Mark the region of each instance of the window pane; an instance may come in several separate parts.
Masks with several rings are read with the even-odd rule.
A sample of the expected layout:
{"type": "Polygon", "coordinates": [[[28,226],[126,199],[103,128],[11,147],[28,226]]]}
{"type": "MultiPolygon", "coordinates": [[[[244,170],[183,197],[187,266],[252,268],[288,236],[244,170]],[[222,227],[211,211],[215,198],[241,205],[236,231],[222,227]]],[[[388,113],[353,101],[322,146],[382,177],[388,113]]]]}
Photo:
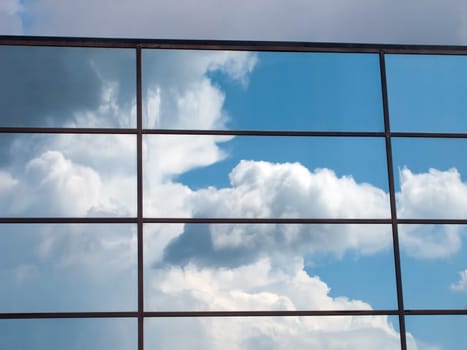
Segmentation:
{"type": "Polygon", "coordinates": [[[395,285],[391,227],[384,225],[335,225],[209,224],[163,224],[158,225],[146,225],[144,234],[145,296],[146,309],[153,311],[168,310],[188,311],[197,310],[348,310],[381,308],[396,309],[395,285]]]}
{"type": "Polygon", "coordinates": [[[408,350],[429,349],[439,350],[458,349],[463,348],[466,343],[467,345],[467,336],[465,331],[467,328],[467,318],[464,314],[460,316],[410,316],[406,317],[406,326],[407,330],[416,340],[411,342],[408,341],[408,350]]]}
{"type": "Polygon", "coordinates": [[[132,225],[87,225],[83,224],[69,225],[62,224],[48,225],[22,224],[9,225],[3,223],[0,227],[0,279],[2,283],[0,290],[0,312],[117,311],[128,311],[137,309],[136,234],[136,227],[132,225]]]}
{"type": "Polygon", "coordinates": [[[376,218],[389,217],[384,139],[362,138],[253,137],[198,136],[146,135],[145,140],[145,216],[165,217],[279,217],[376,218]]]}
{"type": "Polygon", "coordinates": [[[399,218],[429,218],[460,219],[467,218],[467,186],[465,178],[467,171],[467,164],[464,159],[467,151],[467,140],[459,139],[421,139],[397,138],[392,140],[393,148],[395,174],[397,197],[397,214],[399,218]]]}
{"type": "Polygon", "coordinates": [[[95,350],[126,350],[137,349],[137,323],[135,319],[38,319],[22,320],[0,320],[0,348],[5,349],[34,349],[61,350],[65,349],[74,350],[80,350],[84,349],[95,350]]]}
{"type": "Polygon", "coordinates": [[[404,296],[404,300],[406,308],[436,309],[462,309],[466,307],[467,285],[467,227],[462,225],[400,225],[400,239],[402,250],[401,258],[404,296]]]}
{"type": "Polygon", "coordinates": [[[144,50],[143,57],[144,124],[146,128],[181,129],[258,129],[276,130],[383,131],[383,125],[380,77],[378,55],[370,54],[305,53],[172,50],[144,50]]]}
{"type": "Polygon", "coordinates": [[[382,349],[393,350],[400,349],[400,342],[399,335],[393,328],[394,319],[383,316],[365,317],[359,316],[352,317],[281,317],[219,318],[177,318],[145,319],[145,348],[182,349],[197,349],[201,350],[222,349],[232,350],[243,349],[259,350],[282,349],[315,349],[319,350],[338,349],[382,349]]]}
{"type": "Polygon", "coordinates": [[[389,107],[391,119],[391,127],[393,131],[444,132],[467,132],[467,123],[465,117],[467,109],[467,100],[465,96],[467,92],[467,80],[463,77],[467,76],[467,56],[402,55],[386,55],[386,60],[388,87],[389,107]]]}
{"type": "Polygon", "coordinates": [[[0,126],[17,127],[114,127],[114,128],[135,126],[135,87],[136,81],[135,70],[136,64],[134,50],[83,48],[0,46],[0,104],[2,108],[0,115],[0,126]]]}
{"type": "Polygon", "coordinates": [[[136,138],[132,135],[105,135],[9,134],[0,136],[0,143],[4,143],[6,156],[0,160],[0,216],[27,217],[42,216],[79,217],[102,216],[136,216],[136,138]]]}

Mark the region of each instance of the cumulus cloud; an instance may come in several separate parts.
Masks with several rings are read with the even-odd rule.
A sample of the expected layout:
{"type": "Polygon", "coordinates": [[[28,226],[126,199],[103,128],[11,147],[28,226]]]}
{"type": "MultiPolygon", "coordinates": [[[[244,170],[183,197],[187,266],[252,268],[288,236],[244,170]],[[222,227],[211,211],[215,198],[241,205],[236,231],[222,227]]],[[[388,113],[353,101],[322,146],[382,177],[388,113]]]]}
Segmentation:
{"type": "Polygon", "coordinates": [[[424,218],[451,219],[456,218],[460,219],[467,218],[467,203],[465,200],[467,193],[467,184],[462,181],[461,176],[457,169],[453,168],[445,171],[430,168],[428,172],[416,174],[404,167],[399,173],[401,190],[397,197],[398,216],[401,218],[424,218]]]}
{"type": "MultiPolygon", "coordinates": [[[[330,287],[317,276],[311,276],[304,272],[303,259],[290,259],[289,264],[280,268],[274,267],[267,257],[250,264],[235,268],[198,267],[195,263],[184,266],[171,265],[164,268],[148,270],[146,293],[147,308],[157,310],[294,310],[302,309],[311,310],[350,310],[371,309],[371,305],[359,300],[352,300],[342,296],[332,297],[330,287]]],[[[296,347],[313,346],[319,349],[349,349],[359,345],[366,347],[380,345],[388,349],[397,349],[399,345],[399,336],[386,316],[369,317],[309,317],[238,319],[194,319],[182,328],[188,333],[181,338],[192,344],[190,335],[192,331],[197,340],[198,348],[209,349],[225,344],[230,349],[258,348],[279,349],[289,348],[293,343],[296,347]],[[228,334],[221,329],[229,329],[228,334]]],[[[177,325],[159,321],[148,320],[149,325],[158,323],[153,330],[156,334],[177,325]]],[[[165,336],[156,338],[165,345],[172,344],[180,345],[180,339],[165,336]]],[[[149,336],[149,342],[156,340],[149,336]]],[[[409,334],[409,342],[414,342],[409,334]]]]}
{"type": "MultiPolygon", "coordinates": [[[[397,333],[393,330],[391,325],[383,324],[386,317],[329,317],[311,318],[292,317],[276,318],[263,317],[259,318],[218,318],[178,319],[174,320],[164,319],[147,319],[147,345],[153,347],[160,345],[170,348],[214,349],[223,348],[231,350],[244,349],[301,349],[305,348],[322,349],[350,349],[371,347],[392,350],[399,349],[400,345],[397,333]],[[179,337],[173,337],[172,329],[178,330],[179,337]]],[[[409,334],[410,349],[418,349],[412,339],[409,334]]]]}
{"type": "Polygon", "coordinates": [[[402,249],[408,254],[414,257],[425,259],[437,259],[449,257],[459,252],[462,246],[462,237],[466,232],[465,227],[456,225],[401,225],[399,228],[399,237],[402,249]]]}
{"type": "Polygon", "coordinates": [[[134,174],[127,176],[109,176],[100,171],[87,165],[78,163],[64,156],[63,152],[49,150],[42,153],[25,164],[17,178],[14,182],[14,186],[9,187],[6,191],[5,197],[11,200],[2,203],[4,215],[47,216],[79,216],[114,215],[130,215],[135,212],[135,178],[134,174]]]}
{"type": "Polygon", "coordinates": [[[389,213],[387,194],[378,188],[367,183],[358,183],[350,176],[337,177],[331,169],[316,169],[311,171],[299,163],[274,163],[263,161],[252,161],[242,160],[230,173],[231,188],[222,189],[218,190],[212,187],[198,191],[193,198],[193,206],[195,210],[194,216],[208,216],[221,217],[225,216],[234,217],[324,217],[357,218],[361,217],[382,218],[388,217],[389,213]]]}
{"type": "MultiPolygon", "coordinates": [[[[467,219],[467,204],[465,200],[467,193],[467,184],[462,181],[460,172],[453,168],[445,171],[432,169],[425,173],[415,173],[405,167],[399,173],[401,191],[396,194],[398,218],[425,218],[448,219],[467,219]]],[[[464,226],[460,225],[400,225],[400,240],[402,248],[410,255],[421,258],[444,258],[454,254],[459,251],[462,245],[462,237],[466,231],[464,226]]]]}
{"type": "Polygon", "coordinates": [[[52,225],[27,224],[23,225],[7,225],[3,224],[0,240],[0,251],[2,258],[0,265],[0,275],[4,282],[0,291],[0,309],[4,312],[77,311],[117,310],[115,309],[130,310],[136,308],[136,262],[136,227],[129,225],[89,225],[85,224],[71,225],[58,224],[52,225]]]}
{"type": "Polygon", "coordinates": [[[17,180],[16,179],[12,177],[12,175],[5,171],[0,171],[0,195],[13,187],[17,184],[17,180]]]}
{"type": "Polygon", "coordinates": [[[225,128],[228,118],[222,108],[225,100],[225,96],[220,87],[214,84],[209,77],[209,73],[216,72],[224,73],[228,77],[242,84],[247,84],[249,75],[256,65],[257,57],[255,53],[232,51],[193,51],[145,50],[143,58],[144,65],[145,117],[145,127],[175,129],[181,128],[194,129],[208,129],[225,128]]]}
{"type": "MultiPolygon", "coordinates": [[[[337,177],[333,170],[323,169],[309,170],[299,163],[273,163],[262,161],[241,161],[230,173],[231,187],[218,189],[214,187],[183,193],[185,201],[195,217],[248,217],[252,218],[265,217],[299,218],[304,217],[329,217],[360,218],[389,217],[388,197],[385,192],[369,184],[359,184],[351,177],[337,177]]],[[[229,266],[250,262],[263,255],[301,255],[321,252],[341,256],[348,250],[354,250],[364,254],[370,254],[390,247],[392,240],[389,228],[383,225],[253,225],[186,225],[183,234],[172,241],[165,251],[165,258],[171,263],[187,263],[191,259],[202,264],[225,264],[229,266]]]]}
{"type": "Polygon", "coordinates": [[[452,291],[461,292],[467,291],[467,269],[464,270],[459,272],[459,275],[460,277],[458,281],[450,285],[450,288],[452,291]]]}

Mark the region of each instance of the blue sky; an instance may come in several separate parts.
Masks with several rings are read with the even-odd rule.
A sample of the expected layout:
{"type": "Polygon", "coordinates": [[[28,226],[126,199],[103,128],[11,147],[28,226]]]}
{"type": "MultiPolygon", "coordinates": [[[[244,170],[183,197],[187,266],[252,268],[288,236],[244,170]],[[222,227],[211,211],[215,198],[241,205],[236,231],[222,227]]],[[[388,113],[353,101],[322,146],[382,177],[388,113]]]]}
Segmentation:
{"type": "MultiPolygon", "coordinates": [[[[213,225],[153,224],[144,226],[145,306],[147,310],[174,310],[393,309],[397,308],[391,229],[388,225],[213,225]]],[[[144,141],[144,212],[149,217],[277,217],[389,218],[388,185],[384,138],[216,136],[145,136],[144,141]]],[[[383,131],[383,123],[378,56],[371,54],[277,53],[144,50],[143,57],[145,128],[200,129],[358,131],[383,131]]],[[[115,21],[103,21],[103,4],[10,0],[0,5],[0,31],[9,34],[36,34],[157,37],[206,37],[205,33],[217,33],[215,38],[418,43],[465,43],[467,36],[462,2],[453,0],[450,7],[429,0],[422,9],[409,8],[402,1],[378,6],[359,0],[351,8],[346,5],[292,2],[286,14],[272,1],[260,21],[254,19],[261,4],[226,5],[220,26],[209,1],[179,11],[166,4],[146,4],[147,14],[117,1],[108,13],[115,21]],[[173,17],[175,12],[181,19],[177,28],[157,16],[173,17]],[[207,21],[201,26],[195,26],[196,11],[204,11],[207,21]],[[84,20],[83,11],[91,6],[95,9],[84,20]],[[255,34],[243,31],[255,22],[255,34]],[[270,23],[284,23],[284,28],[273,28],[270,23]],[[380,25],[368,30],[368,21],[380,25]],[[235,25],[242,14],[242,26],[235,25]]],[[[136,228],[132,225],[2,225],[0,239],[0,312],[134,310],[136,306],[136,228]]],[[[0,135],[0,216],[134,216],[136,179],[135,136],[37,135],[0,135]]],[[[0,126],[135,127],[134,51],[118,50],[2,47],[0,51],[0,101],[4,109],[0,126]]],[[[396,317],[376,317],[260,319],[253,324],[247,320],[215,319],[147,320],[148,348],[158,340],[166,347],[218,348],[229,337],[230,349],[297,348],[340,349],[367,346],[397,350],[399,342],[396,317]],[[182,324],[186,337],[174,337],[182,324]]],[[[465,132],[466,58],[456,56],[387,55],[387,69],[391,126],[394,131],[465,132]]],[[[406,218],[467,218],[466,140],[392,138],[398,216],[406,218]]],[[[465,308],[467,304],[467,232],[465,226],[401,225],[399,231],[405,306],[410,309],[465,308]]],[[[136,320],[17,320],[0,322],[0,347],[83,348],[91,338],[102,349],[135,347],[136,320]],[[48,334],[59,327],[62,336],[52,345],[48,334]]],[[[411,349],[451,349],[465,343],[465,316],[412,316],[407,318],[408,342],[411,349]]]]}

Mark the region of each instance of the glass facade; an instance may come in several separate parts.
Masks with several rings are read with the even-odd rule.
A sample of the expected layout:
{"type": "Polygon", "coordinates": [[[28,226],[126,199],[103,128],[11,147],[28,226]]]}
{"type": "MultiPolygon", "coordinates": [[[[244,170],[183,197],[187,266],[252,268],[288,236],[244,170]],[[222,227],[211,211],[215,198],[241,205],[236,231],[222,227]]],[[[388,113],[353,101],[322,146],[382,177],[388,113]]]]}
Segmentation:
{"type": "Polygon", "coordinates": [[[4,39],[0,39],[0,281],[0,348],[75,349],[344,349],[367,348],[398,349],[453,349],[466,342],[464,331],[467,312],[467,184],[465,94],[466,50],[462,48],[300,44],[81,39],[4,39]]]}

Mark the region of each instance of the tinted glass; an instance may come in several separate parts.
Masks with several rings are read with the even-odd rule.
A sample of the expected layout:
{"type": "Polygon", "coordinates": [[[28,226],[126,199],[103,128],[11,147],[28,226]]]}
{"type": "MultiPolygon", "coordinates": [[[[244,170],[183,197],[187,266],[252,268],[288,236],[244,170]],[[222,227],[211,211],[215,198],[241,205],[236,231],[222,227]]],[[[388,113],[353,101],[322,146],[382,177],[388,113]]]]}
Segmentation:
{"type": "Polygon", "coordinates": [[[391,127],[393,131],[444,132],[467,132],[467,122],[465,116],[467,109],[467,101],[465,97],[467,92],[467,57],[450,55],[443,56],[423,55],[386,55],[389,107],[391,119],[391,127]]]}
{"type": "Polygon", "coordinates": [[[126,128],[136,125],[134,107],[136,98],[135,87],[136,81],[135,70],[135,50],[51,47],[0,46],[0,104],[2,108],[0,115],[0,126],[17,127],[101,127],[126,128]]]}
{"type": "Polygon", "coordinates": [[[316,349],[320,350],[335,349],[355,349],[360,348],[393,350],[400,349],[400,343],[399,334],[393,328],[394,320],[384,316],[366,317],[355,316],[351,317],[296,317],[272,318],[268,317],[236,318],[183,318],[145,319],[145,348],[154,349],[158,348],[171,349],[177,349],[186,348],[204,350],[217,349],[221,348],[230,350],[245,349],[257,350],[282,349],[316,349]]]}
{"type": "Polygon", "coordinates": [[[131,225],[91,225],[81,224],[73,225],[59,224],[49,225],[27,224],[0,224],[0,231],[0,277],[2,284],[0,291],[0,312],[52,312],[125,311],[135,310],[137,306],[136,240],[136,227],[131,225]]]}
{"type": "Polygon", "coordinates": [[[144,50],[143,55],[144,127],[149,128],[174,129],[239,129],[357,131],[381,131],[383,126],[379,64],[377,55],[364,54],[303,53],[211,51],[171,50],[144,50]]]}
{"type": "Polygon", "coordinates": [[[462,348],[467,342],[467,336],[465,330],[467,327],[467,317],[464,315],[460,315],[456,316],[408,316],[406,319],[407,331],[414,337],[414,341],[408,342],[408,350],[427,349],[445,350],[462,348]]]}
{"type": "Polygon", "coordinates": [[[407,308],[432,309],[462,309],[466,307],[467,279],[467,228],[463,225],[400,225],[399,234],[402,250],[401,260],[404,291],[404,302],[407,308]]]}
{"type": "Polygon", "coordinates": [[[246,137],[204,136],[179,135],[146,135],[145,140],[145,214],[149,216],[166,217],[290,217],[375,218],[389,217],[384,140],[369,138],[246,137]]]}
{"type": "Polygon", "coordinates": [[[396,138],[393,141],[393,156],[395,173],[397,197],[397,213],[399,218],[408,218],[463,219],[467,218],[467,204],[465,200],[467,193],[466,177],[467,171],[467,163],[464,156],[467,152],[467,140],[461,139],[446,139],[428,138],[424,139],[396,138]]]}
{"type": "Polygon", "coordinates": [[[136,215],[136,137],[132,135],[79,135],[57,134],[0,134],[0,141],[4,146],[3,151],[7,155],[0,160],[0,216],[29,217],[39,216],[44,217],[82,217],[99,216],[103,217],[132,216],[136,215]]]}
{"type": "Polygon", "coordinates": [[[87,349],[94,350],[126,350],[137,349],[137,324],[136,320],[130,319],[44,319],[22,320],[0,320],[0,347],[3,349],[24,349],[47,350],[60,350],[64,349],[77,350],[87,349]]]}
{"type": "Polygon", "coordinates": [[[199,224],[145,225],[145,278],[146,308],[152,311],[167,310],[344,310],[383,308],[395,308],[396,304],[393,265],[392,238],[390,227],[382,225],[295,225],[243,224],[239,225],[199,224]]]}

